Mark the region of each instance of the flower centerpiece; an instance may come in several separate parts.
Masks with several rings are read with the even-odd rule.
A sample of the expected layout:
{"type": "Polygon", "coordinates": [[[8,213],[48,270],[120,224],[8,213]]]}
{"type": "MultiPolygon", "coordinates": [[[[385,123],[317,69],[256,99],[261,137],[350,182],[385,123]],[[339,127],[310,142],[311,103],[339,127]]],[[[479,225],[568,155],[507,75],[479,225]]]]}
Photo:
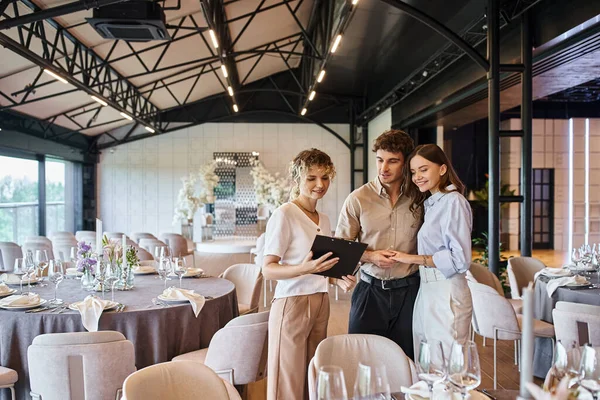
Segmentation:
{"type": "Polygon", "coordinates": [[[120,290],[131,290],[134,286],[134,276],[133,272],[134,268],[138,267],[140,262],[137,252],[138,252],[136,248],[132,246],[127,246],[125,252],[127,266],[125,267],[121,265],[121,275],[120,280],[118,284],[120,290]]]}
{"type": "Polygon", "coordinates": [[[81,281],[82,288],[86,290],[92,290],[94,287],[94,279],[93,274],[97,265],[97,261],[91,249],[91,245],[84,242],[85,241],[81,241],[77,243],[77,260],[76,265],[78,272],[82,272],[83,274],[81,281]]]}
{"type": "Polygon", "coordinates": [[[193,219],[196,212],[206,204],[211,204],[215,202],[214,189],[219,182],[219,178],[215,172],[216,166],[216,160],[201,166],[197,173],[190,173],[188,176],[181,178],[183,185],[178,194],[177,204],[175,209],[174,224],[182,222],[182,235],[188,239],[192,239],[193,225],[193,219]],[[200,184],[200,194],[196,195],[195,187],[198,180],[200,184]]]}
{"type": "Polygon", "coordinates": [[[289,189],[290,185],[288,181],[285,177],[280,176],[279,172],[272,174],[268,171],[260,161],[256,160],[249,174],[252,176],[255,190],[256,201],[258,205],[267,206],[272,211],[288,200],[289,196],[289,189]]]}

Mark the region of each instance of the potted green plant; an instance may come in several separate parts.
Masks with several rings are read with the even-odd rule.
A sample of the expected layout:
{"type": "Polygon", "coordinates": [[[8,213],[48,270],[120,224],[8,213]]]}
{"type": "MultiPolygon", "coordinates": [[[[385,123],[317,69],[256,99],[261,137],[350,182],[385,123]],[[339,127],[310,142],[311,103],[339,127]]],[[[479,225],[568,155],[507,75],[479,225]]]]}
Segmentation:
{"type": "MultiPolygon", "coordinates": [[[[473,248],[478,252],[478,256],[472,260],[474,262],[489,268],[489,245],[487,232],[483,232],[481,237],[472,239],[473,248]]],[[[500,252],[498,268],[499,274],[499,279],[503,287],[505,294],[510,293],[510,286],[507,273],[508,259],[501,253],[502,249],[502,243],[499,243],[500,252]]]]}

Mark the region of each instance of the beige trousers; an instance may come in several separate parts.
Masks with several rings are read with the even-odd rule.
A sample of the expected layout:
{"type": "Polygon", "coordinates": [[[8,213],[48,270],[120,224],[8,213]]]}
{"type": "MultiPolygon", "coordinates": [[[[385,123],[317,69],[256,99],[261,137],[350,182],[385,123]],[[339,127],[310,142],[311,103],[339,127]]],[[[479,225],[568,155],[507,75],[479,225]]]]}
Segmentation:
{"type": "Polygon", "coordinates": [[[267,400],[281,400],[308,399],[307,376],[308,364],[314,355],[316,348],[321,341],[326,338],[330,309],[328,293],[314,293],[316,294],[287,297],[274,300],[270,311],[269,322],[268,377],[267,400]]]}

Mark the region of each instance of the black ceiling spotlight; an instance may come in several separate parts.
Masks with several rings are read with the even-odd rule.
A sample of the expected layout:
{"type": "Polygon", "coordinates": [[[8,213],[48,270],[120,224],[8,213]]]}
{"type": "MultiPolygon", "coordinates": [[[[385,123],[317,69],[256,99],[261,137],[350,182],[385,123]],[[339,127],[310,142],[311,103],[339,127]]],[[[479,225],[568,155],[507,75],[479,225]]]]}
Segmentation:
{"type": "Polygon", "coordinates": [[[88,23],[104,38],[109,39],[115,39],[127,41],[144,42],[155,40],[169,40],[170,36],[167,30],[164,12],[159,2],[134,0],[93,9],[93,18],[87,18],[88,23]]]}

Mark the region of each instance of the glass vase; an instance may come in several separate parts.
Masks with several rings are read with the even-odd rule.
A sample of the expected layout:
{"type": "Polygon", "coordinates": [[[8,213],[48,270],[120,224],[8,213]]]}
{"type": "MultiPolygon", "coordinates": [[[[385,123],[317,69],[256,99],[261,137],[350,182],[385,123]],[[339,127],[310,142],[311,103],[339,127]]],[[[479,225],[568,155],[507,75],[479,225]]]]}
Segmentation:
{"type": "Polygon", "coordinates": [[[134,276],[132,267],[120,267],[120,277],[119,281],[117,285],[119,290],[126,291],[133,289],[134,283],[134,276]]]}
{"type": "Polygon", "coordinates": [[[188,219],[190,220],[186,220],[182,221],[181,229],[182,235],[185,239],[193,240],[193,219],[188,219]]]}
{"type": "Polygon", "coordinates": [[[86,290],[87,291],[92,291],[94,288],[95,284],[95,280],[89,268],[85,268],[83,272],[83,274],[81,278],[81,283],[82,289],[86,290]]]}

